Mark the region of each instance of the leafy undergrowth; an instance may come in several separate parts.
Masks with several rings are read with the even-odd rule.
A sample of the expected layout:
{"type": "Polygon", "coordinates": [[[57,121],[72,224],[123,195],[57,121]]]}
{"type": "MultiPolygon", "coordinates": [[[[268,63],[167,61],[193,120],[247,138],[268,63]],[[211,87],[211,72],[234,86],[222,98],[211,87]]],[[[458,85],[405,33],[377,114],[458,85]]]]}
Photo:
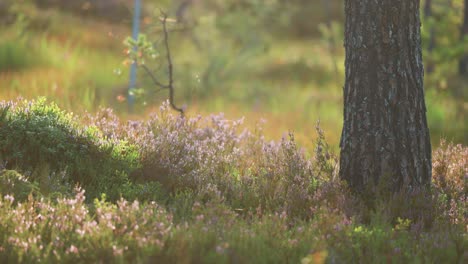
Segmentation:
{"type": "Polygon", "coordinates": [[[444,143],[434,151],[433,182],[431,192],[418,190],[386,197],[377,197],[371,210],[363,201],[351,194],[337,176],[336,156],[329,149],[318,126],[315,153],[309,154],[298,147],[292,134],[279,142],[269,142],[264,139],[261,126],[252,132],[243,128],[242,120],[231,121],[218,114],[209,117],[183,118],[172,114],[166,104],[147,121],[122,122],[107,108],[98,113],[78,118],[43,100],[33,101],[20,100],[0,104],[0,166],[4,167],[0,175],[0,263],[51,263],[86,262],[121,263],[408,263],[465,263],[467,259],[467,169],[468,147],[444,143]]]}

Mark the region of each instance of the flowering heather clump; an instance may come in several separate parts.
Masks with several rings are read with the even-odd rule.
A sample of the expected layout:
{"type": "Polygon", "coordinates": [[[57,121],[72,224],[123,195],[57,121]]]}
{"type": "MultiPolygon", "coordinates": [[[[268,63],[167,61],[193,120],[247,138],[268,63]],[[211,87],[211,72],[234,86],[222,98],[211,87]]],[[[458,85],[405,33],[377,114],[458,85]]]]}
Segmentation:
{"type": "Polygon", "coordinates": [[[306,217],[311,214],[309,210],[312,202],[312,196],[316,188],[315,184],[318,179],[314,176],[312,168],[312,161],[306,157],[304,152],[299,150],[294,140],[294,136],[290,134],[289,139],[283,138],[280,144],[272,142],[268,143],[262,141],[261,151],[258,151],[254,157],[251,165],[245,173],[245,180],[247,184],[243,191],[248,193],[251,192],[249,199],[258,200],[260,208],[270,210],[274,210],[278,212],[286,211],[289,215],[302,216],[306,217]]]}
{"type": "Polygon", "coordinates": [[[141,153],[143,169],[138,177],[141,180],[158,180],[167,188],[172,191],[184,189],[192,189],[197,190],[208,181],[221,181],[230,168],[237,166],[241,154],[240,145],[243,136],[237,136],[237,129],[241,121],[230,122],[224,119],[221,115],[213,116],[208,120],[200,117],[187,119],[170,113],[167,105],[162,105],[160,115],[154,115],[142,128],[144,132],[135,137],[135,143],[141,147],[141,153]],[[209,122],[209,125],[201,125],[205,122],[209,122]]]}
{"type": "Polygon", "coordinates": [[[453,199],[458,200],[468,196],[468,147],[464,147],[460,144],[456,145],[442,141],[441,145],[438,149],[434,151],[433,160],[433,183],[436,189],[437,189],[449,199],[453,199]]]}
{"type": "Polygon", "coordinates": [[[127,124],[123,124],[118,116],[114,113],[112,109],[108,108],[101,108],[97,113],[93,114],[87,114],[83,119],[83,123],[88,127],[96,127],[103,138],[116,142],[123,140],[130,140],[135,138],[139,136],[145,130],[141,128],[145,123],[141,121],[128,121],[127,124]]]}
{"type": "Polygon", "coordinates": [[[226,120],[222,114],[208,117],[185,118],[171,113],[167,103],[161,107],[159,115],[153,115],[148,122],[130,122],[124,125],[118,123],[118,119],[108,111],[104,110],[89,119],[109,138],[122,138],[140,147],[141,169],[132,174],[133,179],[139,182],[158,181],[168,191],[173,193],[190,189],[198,195],[210,195],[209,185],[219,190],[228,203],[239,209],[254,210],[258,207],[269,210],[286,211],[292,214],[307,217],[312,200],[312,195],[319,183],[319,179],[314,176],[311,160],[297,147],[292,134],[278,143],[265,141],[262,135],[255,135],[246,130],[241,130],[242,120],[232,121],[226,120]]]}
{"type": "Polygon", "coordinates": [[[158,251],[164,246],[164,242],[172,229],[171,217],[163,208],[154,203],[141,205],[136,201],[132,203],[122,200],[115,205],[102,201],[95,201],[95,215],[91,214],[86,204],[83,190],[77,190],[75,197],[59,199],[55,202],[42,199],[30,199],[23,203],[13,204],[14,198],[10,196],[0,197],[0,215],[2,222],[0,229],[0,259],[2,263],[9,262],[20,262],[29,263],[43,261],[48,263],[67,262],[81,259],[94,262],[100,260],[121,261],[126,258],[137,259],[141,258],[146,250],[158,251]]]}
{"type": "Polygon", "coordinates": [[[443,203],[443,207],[445,208],[446,215],[450,218],[453,223],[459,224],[464,227],[465,231],[468,231],[468,154],[468,148],[461,145],[457,145],[449,144],[442,140],[441,146],[438,149],[434,151],[433,160],[433,182],[434,188],[438,193],[443,203]]]}
{"type": "Polygon", "coordinates": [[[164,208],[153,202],[143,204],[121,200],[114,204],[97,199],[93,206],[86,204],[83,190],[76,190],[75,197],[58,199],[53,202],[43,198],[37,199],[31,197],[23,203],[14,204],[14,196],[8,195],[0,198],[0,262],[5,263],[67,263],[71,262],[152,263],[278,263],[307,261],[321,255],[328,260],[340,263],[359,262],[379,263],[388,261],[401,263],[430,261],[456,263],[463,259],[463,234],[437,229],[427,232],[414,231],[410,220],[400,219],[396,225],[371,224],[363,225],[335,210],[317,211],[314,219],[306,221],[292,219],[285,213],[250,213],[244,216],[236,213],[219,199],[204,204],[197,201],[193,207],[193,220],[174,224],[171,216],[164,208]]]}

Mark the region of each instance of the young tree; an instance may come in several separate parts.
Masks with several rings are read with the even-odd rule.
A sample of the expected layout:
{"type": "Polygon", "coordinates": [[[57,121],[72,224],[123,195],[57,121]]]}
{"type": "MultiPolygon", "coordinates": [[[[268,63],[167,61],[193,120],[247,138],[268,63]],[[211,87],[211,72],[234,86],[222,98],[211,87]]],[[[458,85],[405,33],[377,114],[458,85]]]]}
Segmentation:
{"type": "Polygon", "coordinates": [[[429,185],[431,177],[431,148],[429,132],[427,125],[423,86],[423,65],[422,61],[419,12],[420,0],[345,0],[346,21],[345,26],[346,74],[344,90],[344,123],[341,140],[340,177],[347,181],[352,189],[359,192],[374,187],[384,179],[392,191],[399,191],[403,186],[408,188],[429,185]]]}

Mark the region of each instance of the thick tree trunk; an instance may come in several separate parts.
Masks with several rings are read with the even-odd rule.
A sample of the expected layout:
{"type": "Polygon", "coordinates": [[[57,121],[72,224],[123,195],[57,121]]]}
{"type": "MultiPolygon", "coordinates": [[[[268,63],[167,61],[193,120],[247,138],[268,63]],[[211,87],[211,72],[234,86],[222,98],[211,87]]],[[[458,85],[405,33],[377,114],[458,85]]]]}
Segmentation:
{"type": "MultiPolygon", "coordinates": [[[[465,0],[464,7],[464,22],[461,31],[461,38],[462,40],[466,37],[468,36],[468,0],[465,0]]],[[[467,54],[466,50],[464,56],[460,59],[459,68],[459,73],[461,76],[468,77],[468,52],[467,54]]]]}
{"type": "Polygon", "coordinates": [[[404,186],[410,188],[429,184],[431,177],[431,149],[429,132],[426,119],[426,110],[423,87],[423,70],[420,33],[419,0],[346,0],[345,5],[346,18],[345,31],[346,67],[346,77],[344,89],[344,123],[341,140],[340,177],[347,181],[352,189],[359,191],[377,186],[381,179],[389,179],[385,185],[396,191],[404,186]]]}

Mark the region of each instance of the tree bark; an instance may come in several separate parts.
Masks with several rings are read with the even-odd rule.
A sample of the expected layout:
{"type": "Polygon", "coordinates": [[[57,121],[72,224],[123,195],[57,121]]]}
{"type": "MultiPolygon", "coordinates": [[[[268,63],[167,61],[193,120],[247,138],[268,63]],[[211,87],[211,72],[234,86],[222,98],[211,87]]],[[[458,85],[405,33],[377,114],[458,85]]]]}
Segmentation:
{"type": "Polygon", "coordinates": [[[352,190],[359,192],[369,188],[374,191],[382,179],[389,179],[385,185],[395,192],[404,187],[411,188],[430,184],[431,175],[431,148],[429,132],[427,124],[423,85],[423,67],[421,49],[420,22],[419,10],[420,6],[419,0],[345,0],[346,21],[345,26],[346,74],[344,90],[344,124],[341,137],[340,174],[341,178],[347,181],[352,190]]]}
{"type": "MultiPolygon", "coordinates": [[[[468,0],[465,0],[464,5],[464,22],[461,31],[461,40],[463,41],[468,35],[468,0]]],[[[468,79],[468,53],[466,50],[464,56],[460,59],[459,66],[459,74],[463,77],[467,77],[468,79]]]]}

